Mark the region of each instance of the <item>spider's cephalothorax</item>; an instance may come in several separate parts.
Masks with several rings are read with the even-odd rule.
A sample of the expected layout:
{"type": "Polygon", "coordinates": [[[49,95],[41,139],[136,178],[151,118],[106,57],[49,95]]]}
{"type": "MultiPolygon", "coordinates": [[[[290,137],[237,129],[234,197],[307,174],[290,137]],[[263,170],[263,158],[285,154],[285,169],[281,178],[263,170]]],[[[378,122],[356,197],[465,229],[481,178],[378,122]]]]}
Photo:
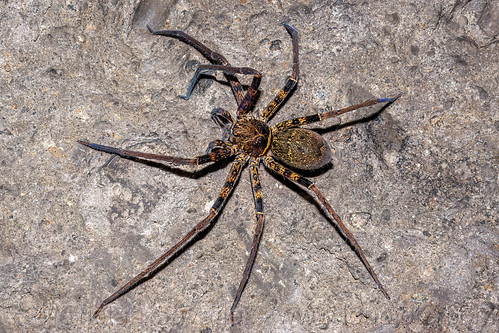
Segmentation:
{"type": "Polygon", "coordinates": [[[188,99],[201,73],[210,70],[222,71],[228,79],[238,105],[236,121],[228,111],[219,108],[212,111],[212,119],[225,130],[222,139],[210,142],[205,154],[192,158],[186,158],[133,151],[101,145],[84,141],[78,141],[84,145],[94,149],[128,158],[141,158],[151,160],[158,160],[181,165],[197,165],[224,160],[236,156],[219,196],[212,206],[210,213],[176,244],[153,262],[143,271],[102,302],[94,315],[95,316],[106,306],[151,276],[155,271],[177,255],[215,220],[237,182],[244,167],[249,163],[257,223],[250,253],[234,300],[230,310],[231,319],[248,280],[257,252],[263,231],[264,222],[263,198],[258,167],[263,164],[268,170],[304,187],[316,195],[318,202],[334,221],[353,248],[383,294],[389,297],[354,237],[314,183],[286,166],[301,170],[311,170],[320,168],[331,160],[331,149],[325,140],[317,133],[299,126],[321,121],[363,107],[384,102],[392,102],[398,97],[390,98],[374,99],[342,109],[291,119],[269,127],[267,123],[287,98],[299,80],[298,49],[298,33],[289,24],[284,24],[293,41],[293,71],[284,86],[263,111],[260,119],[255,119],[249,114],[258,90],[261,76],[260,72],[248,67],[232,67],[224,56],[211,50],[197,40],[181,31],[154,31],[148,27],[151,33],[176,38],[193,47],[213,64],[199,66],[183,98],[188,99]],[[245,91],[235,74],[253,75],[253,79],[249,88],[245,91]]]}
{"type": "Polygon", "coordinates": [[[230,134],[230,142],[245,153],[251,156],[256,157],[264,155],[267,151],[270,145],[271,139],[271,132],[269,127],[265,122],[252,118],[246,118],[233,124],[230,134]]]}

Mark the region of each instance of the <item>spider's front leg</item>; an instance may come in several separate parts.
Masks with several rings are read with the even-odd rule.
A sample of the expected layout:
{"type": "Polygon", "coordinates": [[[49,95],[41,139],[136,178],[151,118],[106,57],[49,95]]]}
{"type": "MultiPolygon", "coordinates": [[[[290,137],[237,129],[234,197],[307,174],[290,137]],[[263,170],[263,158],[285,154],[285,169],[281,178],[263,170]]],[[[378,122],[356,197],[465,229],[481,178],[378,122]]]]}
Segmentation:
{"type": "MultiPolygon", "coordinates": [[[[182,31],[172,30],[168,30],[154,31],[148,24],[147,26],[148,30],[155,35],[160,35],[175,38],[193,47],[203,55],[207,59],[214,64],[226,66],[232,66],[223,55],[219,53],[213,51],[200,42],[194,38],[187,34],[182,31]]],[[[226,75],[226,76],[230,83],[238,104],[239,105],[243,99],[244,93],[242,86],[239,81],[238,78],[233,75],[226,75]]]]}
{"type": "Polygon", "coordinates": [[[187,91],[185,95],[178,95],[182,98],[188,100],[198,80],[200,75],[205,72],[217,71],[221,71],[227,74],[233,75],[237,74],[254,75],[250,86],[241,102],[238,106],[238,118],[244,115],[249,111],[249,107],[258,90],[262,74],[260,72],[254,69],[247,67],[234,67],[219,65],[199,65],[194,75],[189,84],[187,91]]]}
{"type": "MultiPolygon", "coordinates": [[[[254,77],[250,88],[250,91],[252,86],[256,90],[260,84],[261,73],[254,69],[247,67],[235,67],[220,65],[199,65],[194,75],[189,84],[187,91],[185,95],[179,95],[178,97],[188,100],[189,99],[196,84],[201,74],[208,72],[209,73],[215,71],[222,71],[226,74],[240,74],[253,75],[254,77]]],[[[246,94],[247,96],[249,90],[246,94]]]]}

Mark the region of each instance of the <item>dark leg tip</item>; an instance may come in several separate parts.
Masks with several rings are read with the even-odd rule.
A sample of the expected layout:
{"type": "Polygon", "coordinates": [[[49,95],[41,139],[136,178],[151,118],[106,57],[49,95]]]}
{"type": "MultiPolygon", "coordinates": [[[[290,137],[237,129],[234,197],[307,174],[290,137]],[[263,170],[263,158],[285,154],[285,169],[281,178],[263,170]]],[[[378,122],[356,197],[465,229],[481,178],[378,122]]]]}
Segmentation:
{"type": "Polygon", "coordinates": [[[146,26],[150,33],[155,34],[156,34],[156,31],[152,29],[150,25],[148,24],[146,24],[146,26]]]}
{"type": "Polygon", "coordinates": [[[91,143],[87,141],[81,140],[77,140],[77,142],[85,146],[86,146],[90,147],[91,145],[91,143]]]}
{"type": "Polygon", "coordinates": [[[391,299],[387,292],[382,285],[381,287],[380,285],[380,288],[383,294],[386,298],[388,300],[390,300],[391,299]]]}
{"type": "Polygon", "coordinates": [[[394,97],[392,98],[382,98],[377,100],[378,103],[391,102],[393,102],[398,99],[401,95],[402,94],[399,94],[394,97]]]}
{"type": "Polygon", "coordinates": [[[101,304],[98,309],[94,312],[93,317],[93,318],[97,318],[98,315],[103,308],[104,306],[105,305],[101,304]]]}
{"type": "Polygon", "coordinates": [[[295,33],[296,31],[292,26],[287,23],[283,23],[283,24],[287,31],[291,34],[295,33]]]}

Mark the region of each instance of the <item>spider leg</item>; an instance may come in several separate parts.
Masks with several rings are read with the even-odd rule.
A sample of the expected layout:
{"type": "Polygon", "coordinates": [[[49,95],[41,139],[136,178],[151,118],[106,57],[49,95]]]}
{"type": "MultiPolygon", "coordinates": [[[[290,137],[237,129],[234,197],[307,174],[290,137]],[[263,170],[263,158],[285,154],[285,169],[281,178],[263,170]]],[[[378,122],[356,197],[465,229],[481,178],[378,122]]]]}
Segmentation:
{"type": "Polygon", "coordinates": [[[332,118],[351,111],[356,110],[360,108],[369,106],[380,103],[392,103],[401,96],[400,94],[392,98],[388,98],[374,99],[363,102],[359,104],[353,105],[342,109],[301,117],[288,120],[277,124],[272,127],[276,130],[281,130],[287,128],[296,127],[301,125],[310,124],[315,122],[319,122],[325,119],[332,118]]]}
{"type": "Polygon", "coordinates": [[[198,79],[200,75],[204,72],[215,70],[223,71],[226,74],[238,74],[253,75],[253,80],[242,101],[238,106],[238,117],[242,116],[248,111],[248,107],[256,94],[260,83],[261,77],[262,76],[260,72],[254,69],[247,67],[232,67],[220,65],[199,65],[194,75],[189,84],[187,91],[185,95],[178,96],[187,100],[190,96],[198,79]]]}
{"type": "Polygon", "coordinates": [[[208,227],[219,213],[240,176],[242,169],[249,159],[246,155],[240,155],[232,165],[231,169],[219,196],[213,205],[208,216],[199,223],[190,231],[176,244],[153,262],[147,268],[124,285],[114,293],[103,301],[96,311],[93,316],[96,317],[101,310],[108,304],[125,294],[143,281],[149,276],[156,271],[156,269],[167,262],[179,252],[199,234],[208,227]]]}
{"type": "Polygon", "coordinates": [[[222,140],[214,140],[208,144],[205,154],[207,155],[211,153],[220,151],[222,152],[228,148],[230,148],[230,145],[229,145],[222,140]]]}
{"type": "MultiPolygon", "coordinates": [[[[181,31],[167,30],[158,31],[154,31],[148,24],[147,26],[148,30],[155,35],[160,35],[175,38],[193,47],[203,55],[207,59],[214,64],[226,66],[231,66],[225,57],[219,53],[213,51],[200,42],[189,35],[181,31]]],[[[231,74],[226,74],[227,79],[228,79],[235,97],[239,106],[244,96],[244,92],[242,87],[237,77],[231,74]]]]}
{"type": "Polygon", "coordinates": [[[255,230],[251,251],[244,270],[242,279],[240,282],[236,295],[230,310],[231,321],[234,321],[234,313],[246,285],[254,263],[263,232],[264,224],[264,219],[263,204],[261,186],[259,172],[260,157],[252,160],[250,164],[250,171],[255,207],[257,223],[255,230]]]}
{"type": "Polygon", "coordinates": [[[201,155],[194,158],[186,158],[156,154],[147,153],[122,149],[88,142],[81,140],[76,141],[83,145],[91,148],[95,150],[117,155],[124,158],[131,158],[136,157],[151,160],[156,160],[168,162],[175,164],[186,165],[198,165],[210,162],[218,161],[229,157],[233,155],[232,149],[220,140],[223,144],[223,146],[216,149],[212,149],[204,155],[201,155]]]}
{"type": "Polygon", "coordinates": [[[265,166],[270,170],[275,172],[278,174],[283,176],[291,181],[304,187],[309,190],[313,191],[321,204],[334,219],[341,230],[344,234],[362,262],[374,280],[378,287],[387,299],[391,299],[370,265],[357,241],[356,240],[353,235],[343,223],[339,215],[335,212],[326,199],[313,182],[287,168],[280,164],[268,155],[263,161],[265,166]]]}
{"type": "Polygon", "coordinates": [[[298,44],[298,32],[292,27],[288,24],[285,23],[284,25],[287,30],[290,34],[292,38],[293,48],[293,71],[291,76],[287,80],[284,86],[281,90],[268,105],[263,112],[262,118],[266,120],[270,119],[277,111],[279,107],[289,94],[296,85],[299,79],[299,67],[298,44]]]}

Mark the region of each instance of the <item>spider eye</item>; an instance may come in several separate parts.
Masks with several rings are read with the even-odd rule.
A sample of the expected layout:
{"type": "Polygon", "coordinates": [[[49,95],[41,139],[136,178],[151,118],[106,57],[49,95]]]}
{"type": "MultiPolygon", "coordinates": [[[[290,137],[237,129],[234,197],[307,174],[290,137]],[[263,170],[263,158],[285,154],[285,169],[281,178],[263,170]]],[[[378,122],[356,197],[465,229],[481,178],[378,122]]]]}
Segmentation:
{"type": "Polygon", "coordinates": [[[332,157],[332,153],[328,144],[322,136],[310,130],[299,128],[290,128],[273,133],[271,148],[272,153],[275,158],[293,168],[304,170],[313,170],[318,169],[330,162],[332,157]]]}

